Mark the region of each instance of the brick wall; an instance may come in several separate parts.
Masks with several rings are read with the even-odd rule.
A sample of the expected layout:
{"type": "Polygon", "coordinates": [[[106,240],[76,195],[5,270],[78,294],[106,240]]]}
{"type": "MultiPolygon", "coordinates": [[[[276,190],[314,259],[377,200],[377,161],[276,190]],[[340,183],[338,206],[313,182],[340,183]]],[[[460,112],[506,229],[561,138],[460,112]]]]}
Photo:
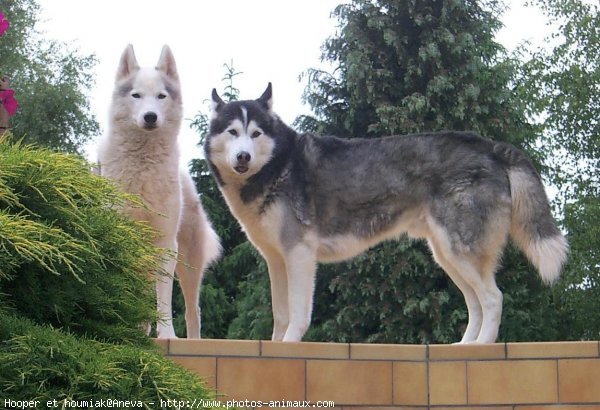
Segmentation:
{"type": "Polygon", "coordinates": [[[167,357],[196,372],[222,395],[221,400],[253,400],[326,401],[334,401],[336,408],[363,410],[375,407],[382,410],[430,407],[440,409],[551,410],[600,409],[600,343],[595,342],[517,343],[482,345],[393,345],[314,343],[285,343],[264,341],[212,340],[173,339],[158,341],[167,357]]]}

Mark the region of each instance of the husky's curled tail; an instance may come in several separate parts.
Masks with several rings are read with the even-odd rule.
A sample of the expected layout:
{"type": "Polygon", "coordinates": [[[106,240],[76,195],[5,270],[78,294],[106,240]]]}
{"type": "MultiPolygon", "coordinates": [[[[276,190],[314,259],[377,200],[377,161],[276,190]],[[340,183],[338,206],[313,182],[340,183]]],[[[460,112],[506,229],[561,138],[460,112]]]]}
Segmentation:
{"type": "Polygon", "coordinates": [[[529,260],[537,269],[543,281],[549,284],[556,281],[567,258],[569,246],[566,240],[556,225],[551,213],[550,206],[540,176],[530,160],[519,150],[508,144],[498,143],[495,148],[496,153],[506,160],[508,164],[507,170],[509,179],[512,202],[512,215],[510,233],[512,239],[526,255],[529,260]]]}

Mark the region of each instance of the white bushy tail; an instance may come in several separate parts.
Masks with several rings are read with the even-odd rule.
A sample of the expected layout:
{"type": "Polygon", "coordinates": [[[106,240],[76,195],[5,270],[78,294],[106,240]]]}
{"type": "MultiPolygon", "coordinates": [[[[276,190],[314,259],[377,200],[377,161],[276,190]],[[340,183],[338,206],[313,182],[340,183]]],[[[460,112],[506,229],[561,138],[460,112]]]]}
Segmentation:
{"type": "Polygon", "coordinates": [[[206,226],[207,228],[205,232],[203,246],[204,250],[205,262],[205,266],[208,266],[217,260],[220,256],[222,251],[222,247],[220,243],[220,239],[210,223],[206,217],[204,211],[203,214],[206,219],[206,226]]]}
{"type": "Polygon", "coordinates": [[[521,162],[519,166],[511,167],[508,172],[511,187],[512,205],[512,211],[511,236],[516,243],[523,251],[532,264],[537,268],[543,281],[548,284],[555,282],[559,277],[563,266],[567,258],[569,247],[565,238],[558,228],[551,213],[549,203],[539,176],[529,161],[521,162]]]}

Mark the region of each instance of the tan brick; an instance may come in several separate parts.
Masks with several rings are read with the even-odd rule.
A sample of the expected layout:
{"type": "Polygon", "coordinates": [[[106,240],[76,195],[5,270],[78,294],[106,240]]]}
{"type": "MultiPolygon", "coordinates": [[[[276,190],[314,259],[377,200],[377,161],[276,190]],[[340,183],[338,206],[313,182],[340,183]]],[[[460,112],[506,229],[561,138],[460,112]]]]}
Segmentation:
{"type": "Polygon", "coordinates": [[[600,404],[598,405],[545,405],[529,406],[525,405],[521,406],[515,406],[515,410],[600,410],[600,404]]]}
{"type": "Polygon", "coordinates": [[[598,357],[598,342],[538,342],[534,343],[507,343],[507,354],[508,358],[560,358],[583,357],[598,357]]]}
{"type": "Polygon", "coordinates": [[[556,403],[558,399],[557,376],[557,365],[555,360],[520,360],[516,361],[476,361],[468,363],[468,392],[469,404],[477,404],[548,403],[556,403]]]}
{"type": "Polygon", "coordinates": [[[566,403],[600,403],[600,359],[568,359],[566,360],[559,360],[558,366],[559,372],[559,392],[561,402],[566,403]]]}
{"type": "Polygon", "coordinates": [[[154,339],[155,344],[159,347],[160,351],[164,354],[166,354],[168,353],[169,345],[169,339],[154,339]]]}
{"type": "Polygon", "coordinates": [[[261,355],[265,357],[278,357],[301,358],[317,358],[340,359],[349,359],[349,345],[340,343],[291,342],[279,342],[263,341],[261,344],[261,355]]]}
{"type": "Polygon", "coordinates": [[[259,341],[251,340],[227,340],[205,339],[171,339],[169,346],[169,353],[173,355],[190,355],[213,356],[259,356],[260,350],[259,341]]]}
{"type": "Polygon", "coordinates": [[[454,361],[452,362],[431,362],[429,369],[429,379],[430,401],[430,405],[456,405],[467,404],[467,395],[466,362],[454,361]]]}
{"type": "Polygon", "coordinates": [[[433,406],[430,408],[437,410],[514,410],[512,406],[453,406],[449,407],[441,406],[433,406]]]}
{"type": "Polygon", "coordinates": [[[379,360],[425,360],[426,356],[427,346],[423,345],[412,345],[360,344],[356,343],[354,344],[350,344],[350,359],[356,359],[379,360]]]}
{"type": "Polygon", "coordinates": [[[307,400],[315,401],[322,400],[332,400],[338,405],[381,405],[392,404],[392,363],[381,361],[322,360],[307,360],[307,400]]]}
{"type": "Polygon", "coordinates": [[[207,385],[213,389],[216,389],[216,358],[212,357],[175,356],[169,356],[168,358],[172,360],[201,377],[201,378],[207,382],[207,385]]]}
{"type": "Polygon", "coordinates": [[[219,393],[226,395],[226,399],[245,400],[304,400],[305,364],[304,360],[284,359],[233,358],[229,357],[217,358],[217,388],[219,393]]]}
{"type": "Polygon", "coordinates": [[[347,406],[340,409],[345,410],[424,410],[424,408],[422,407],[411,407],[403,406],[399,407],[395,406],[347,406]]]}
{"type": "Polygon", "coordinates": [[[408,362],[393,362],[393,403],[396,405],[428,405],[427,392],[427,367],[426,363],[408,362]]]}
{"type": "Polygon", "coordinates": [[[499,344],[475,344],[453,345],[429,345],[429,360],[466,360],[489,359],[505,359],[505,344],[497,343],[499,344]]]}

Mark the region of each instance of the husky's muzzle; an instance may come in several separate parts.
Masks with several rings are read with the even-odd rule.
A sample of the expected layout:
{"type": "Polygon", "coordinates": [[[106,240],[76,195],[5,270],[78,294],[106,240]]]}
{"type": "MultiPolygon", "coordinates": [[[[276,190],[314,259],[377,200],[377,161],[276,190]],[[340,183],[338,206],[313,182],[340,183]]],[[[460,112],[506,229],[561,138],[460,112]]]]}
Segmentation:
{"type": "Polygon", "coordinates": [[[247,172],[249,169],[249,164],[251,159],[251,155],[247,152],[245,151],[241,151],[243,152],[238,153],[236,157],[237,161],[237,165],[234,167],[235,171],[239,173],[239,174],[243,174],[247,172]]]}
{"type": "Polygon", "coordinates": [[[143,117],[144,123],[143,125],[144,129],[151,130],[157,128],[157,123],[158,117],[156,113],[150,111],[145,113],[143,117]]]}

